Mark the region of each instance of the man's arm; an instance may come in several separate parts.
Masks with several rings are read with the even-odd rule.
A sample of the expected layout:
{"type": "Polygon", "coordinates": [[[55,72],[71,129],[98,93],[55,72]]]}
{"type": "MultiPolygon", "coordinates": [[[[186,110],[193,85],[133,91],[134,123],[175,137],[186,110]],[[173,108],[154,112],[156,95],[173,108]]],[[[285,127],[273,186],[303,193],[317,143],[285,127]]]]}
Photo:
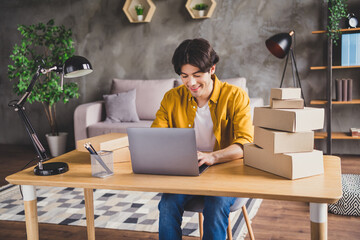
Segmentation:
{"type": "Polygon", "coordinates": [[[166,105],[167,107],[167,102],[165,98],[166,97],[165,95],[160,105],[160,107],[156,114],[156,117],[151,126],[151,127],[160,128],[168,128],[169,126],[168,114],[167,112],[166,105]]]}
{"type": "Polygon", "coordinates": [[[243,157],[243,150],[241,145],[237,144],[233,144],[223,149],[216,151],[207,153],[203,152],[198,152],[199,167],[200,166],[204,164],[205,164],[210,166],[215,164],[222,163],[241,158],[243,157]]]}

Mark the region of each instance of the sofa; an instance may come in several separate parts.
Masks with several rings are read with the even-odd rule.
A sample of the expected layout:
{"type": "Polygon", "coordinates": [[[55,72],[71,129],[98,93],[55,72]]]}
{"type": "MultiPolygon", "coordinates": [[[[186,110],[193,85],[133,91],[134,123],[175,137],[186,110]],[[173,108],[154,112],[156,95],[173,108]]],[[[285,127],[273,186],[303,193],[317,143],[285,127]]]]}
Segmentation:
{"type": "MultiPolygon", "coordinates": [[[[110,94],[104,96],[104,100],[87,103],[79,105],[75,110],[74,115],[74,120],[75,142],[79,140],[113,132],[126,133],[127,127],[150,127],[160,106],[161,101],[165,93],[172,88],[180,85],[182,81],[175,79],[149,80],[139,80],[113,79],[112,82],[110,94]],[[113,113],[110,111],[115,111],[115,118],[124,111],[121,122],[114,122],[113,116],[107,116],[113,113]],[[122,104],[111,104],[112,97],[116,97],[122,104]],[[104,110],[108,108],[108,113],[104,110]],[[132,119],[128,118],[133,115],[132,119]]],[[[221,80],[242,88],[247,92],[246,82],[246,78],[221,79],[221,80]]],[[[263,98],[250,98],[251,113],[253,113],[254,107],[263,106],[263,98]]]]}

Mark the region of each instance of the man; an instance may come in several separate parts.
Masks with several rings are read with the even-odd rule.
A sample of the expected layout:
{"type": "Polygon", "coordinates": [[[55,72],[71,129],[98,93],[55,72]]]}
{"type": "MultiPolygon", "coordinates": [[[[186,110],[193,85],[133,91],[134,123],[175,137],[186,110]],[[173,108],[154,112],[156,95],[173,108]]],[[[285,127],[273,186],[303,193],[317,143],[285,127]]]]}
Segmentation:
{"type": "MultiPolygon", "coordinates": [[[[229,161],[243,157],[243,145],[253,141],[253,132],[250,113],[249,99],[245,91],[240,88],[221,82],[214,74],[219,57],[206,39],[190,39],[182,42],[175,51],[172,60],[175,72],[180,75],[183,85],[173,89],[166,93],[151,127],[191,128],[195,129],[198,153],[199,167],[203,164],[212,165],[229,161]]],[[[160,213],[159,226],[159,239],[166,239],[173,240],[182,238],[181,224],[185,203],[196,196],[179,194],[163,194],[159,206],[160,213]]],[[[204,196],[204,234],[203,239],[211,239],[218,240],[226,238],[226,231],[230,209],[236,198],[226,197],[204,196]]]]}

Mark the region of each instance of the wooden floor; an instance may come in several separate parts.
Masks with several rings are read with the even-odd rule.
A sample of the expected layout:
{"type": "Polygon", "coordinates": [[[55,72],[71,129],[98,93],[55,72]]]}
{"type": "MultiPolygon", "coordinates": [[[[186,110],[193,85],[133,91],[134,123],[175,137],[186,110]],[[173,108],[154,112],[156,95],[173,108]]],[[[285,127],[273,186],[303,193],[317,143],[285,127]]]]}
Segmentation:
{"type": "MultiPolygon", "coordinates": [[[[310,239],[310,226],[308,204],[296,202],[268,200],[264,200],[257,214],[253,220],[252,225],[256,240],[263,240],[276,239],[297,240],[310,239]]],[[[0,145],[0,185],[6,185],[5,177],[22,169],[35,155],[31,146],[5,145],[0,145]]],[[[328,239],[360,239],[360,217],[350,217],[334,215],[329,213],[328,220],[328,239]]],[[[86,227],[65,226],[50,224],[39,224],[40,239],[58,240],[71,238],[72,239],[86,239],[86,227]]],[[[96,228],[96,237],[101,240],[114,239],[140,240],[144,239],[157,239],[157,234],[131,231],[123,231],[108,229],[96,228]]],[[[13,240],[26,239],[25,223],[23,222],[0,221],[0,239],[13,240]]],[[[360,174],[360,156],[345,156],[341,156],[342,160],[342,173],[360,174]]],[[[198,238],[184,237],[185,240],[192,240],[198,238]]],[[[247,235],[246,240],[250,239],[247,235]]]]}

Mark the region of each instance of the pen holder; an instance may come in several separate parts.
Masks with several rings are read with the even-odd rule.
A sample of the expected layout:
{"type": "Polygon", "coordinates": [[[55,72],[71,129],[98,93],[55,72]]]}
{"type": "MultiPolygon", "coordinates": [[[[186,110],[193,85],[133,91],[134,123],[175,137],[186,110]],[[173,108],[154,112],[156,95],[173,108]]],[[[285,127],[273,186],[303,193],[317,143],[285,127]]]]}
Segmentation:
{"type": "Polygon", "coordinates": [[[91,164],[92,176],[102,178],[113,175],[113,152],[111,151],[99,151],[98,154],[90,154],[91,162],[91,164]]]}

